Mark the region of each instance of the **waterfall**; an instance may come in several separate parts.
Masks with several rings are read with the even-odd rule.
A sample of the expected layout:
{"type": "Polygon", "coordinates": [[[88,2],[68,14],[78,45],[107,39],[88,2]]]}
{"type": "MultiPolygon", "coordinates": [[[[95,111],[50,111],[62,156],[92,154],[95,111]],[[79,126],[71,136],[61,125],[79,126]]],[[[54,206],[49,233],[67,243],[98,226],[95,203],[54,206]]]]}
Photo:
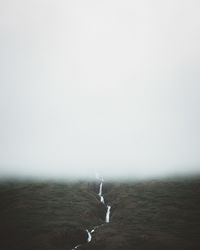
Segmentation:
{"type": "MultiPolygon", "coordinates": [[[[104,202],[104,198],[102,194],[103,184],[103,177],[100,177],[99,174],[96,174],[96,177],[99,181],[100,179],[99,192],[98,194],[100,198],[100,202],[104,204],[105,205],[107,209],[106,213],[105,222],[108,223],[110,222],[110,213],[111,207],[110,205],[106,205],[105,200],[104,202]]],[[[88,236],[87,239],[88,244],[92,239],[92,235],[95,231],[95,230],[101,226],[105,225],[103,224],[96,226],[90,231],[87,229],[86,230],[88,236]]],[[[81,247],[82,244],[80,244],[76,246],[71,250],[74,250],[80,247],[81,247]]]]}
{"type": "Polygon", "coordinates": [[[103,198],[102,193],[103,181],[102,183],[103,179],[101,179],[101,182],[99,187],[99,191],[98,196],[99,194],[101,203],[103,203],[105,206],[104,196],[103,198]]]}
{"type": "Polygon", "coordinates": [[[92,238],[91,234],[87,229],[86,231],[88,235],[87,243],[88,242],[90,242],[92,238]]]}
{"type": "Polygon", "coordinates": [[[106,223],[109,223],[110,221],[110,212],[111,206],[107,205],[106,219],[106,221],[105,219],[106,223]]]}
{"type": "Polygon", "coordinates": [[[99,194],[97,195],[102,196],[102,189],[103,183],[101,181],[99,189],[99,194]]]}
{"type": "Polygon", "coordinates": [[[104,199],[103,195],[102,197],[101,195],[100,200],[103,204],[105,204],[104,199]]]}
{"type": "MultiPolygon", "coordinates": [[[[96,174],[97,178],[101,181],[99,188],[99,192],[98,194],[100,197],[100,202],[104,204],[105,205],[106,205],[104,199],[103,194],[102,196],[103,181],[103,177],[99,177],[98,173],[97,176],[96,174]]],[[[110,212],[111,206],[107,205],[107,209],[105,221],[107,223],[111,222],[110,221],[110,212]]]]}

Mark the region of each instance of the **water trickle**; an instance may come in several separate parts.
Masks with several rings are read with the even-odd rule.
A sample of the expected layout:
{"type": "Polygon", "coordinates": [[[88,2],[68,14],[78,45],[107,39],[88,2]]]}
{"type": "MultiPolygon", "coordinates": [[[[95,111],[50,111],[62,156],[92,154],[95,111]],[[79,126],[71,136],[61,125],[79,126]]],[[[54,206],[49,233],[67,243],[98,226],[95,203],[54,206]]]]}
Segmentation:
{"type": "Polygon", "coordinates": [[[100,202],[104,204],[105,206],[104,196],[103,198],[102,193],[103,181],[102,183],[103,180],[103,178],[100,184],[99,189],[99,193],[98,194],[100,197],[100,202]]]}
{"type": "Polygon", "coordinates": [[[109,223],[110,221],[110,212],[111,206],[107,205],[106,219],[106,221],[105,219],[106,223],[109,223]]]}
{"type": "Polygon", "coordinates": [[[86,231],[88,235],[87,243],[88,241],[89,243],[92,239],[91,233],[87,230],[86,231]]]}
{"type": "MultiPolygon", "coordinates": [[[[99,187],[99,192],[98,194],[100,198],[100,202],[104,204],[107,208],[105,220],[106,223],[109,223],[110,221],[110,213],[111,207],[110,205],[106,205],[105,200],[104,202],[104,198],[102,194],[103,184],[104,179],[97,174],[96,173],[96,178],[101,181],[99,187]]],[[[92,239],[92,235],[95,231],[95,230],[101,226],[105,225],[103,224],[96,226],[90,231],[87,229],[86,230],[88,236],[87,239],[88,244],[92,239]]],[[[80,245],[82,244],[80,244],[76,246],[71,250],[74,250],[82,246],[80,245]]]]}
{"type": "Polygon", "coordinates": [[[80,247],[82,245],[78,244],[80,245],[75,246],[72,250],[74,250],[80,247]]]}
{"type": "Polygon", "coordinates": [[[101,181],[99,189],[99,194],[97,195],[102,196],[102,189],[103,183],[101,181]]]}

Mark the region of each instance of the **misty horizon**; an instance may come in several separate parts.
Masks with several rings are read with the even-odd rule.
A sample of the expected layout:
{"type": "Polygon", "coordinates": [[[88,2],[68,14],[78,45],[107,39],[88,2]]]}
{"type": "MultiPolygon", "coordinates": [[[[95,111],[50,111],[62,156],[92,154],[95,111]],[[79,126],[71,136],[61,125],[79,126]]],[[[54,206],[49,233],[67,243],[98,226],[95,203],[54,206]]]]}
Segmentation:
{"type": "Polygon", "coordinates": [[[93,178],[98,171],[106,178],[148,178],[164,176],[200,174],[200,135],[199,131],[200,125],[200,33],[199,2],[195,0],[187,1],[176,0],[164,1],[113,1],[64,1],[46,0],[16,1],[12,0],[0,2],[0,67],[0,177],[16,177],[93,178]]]}

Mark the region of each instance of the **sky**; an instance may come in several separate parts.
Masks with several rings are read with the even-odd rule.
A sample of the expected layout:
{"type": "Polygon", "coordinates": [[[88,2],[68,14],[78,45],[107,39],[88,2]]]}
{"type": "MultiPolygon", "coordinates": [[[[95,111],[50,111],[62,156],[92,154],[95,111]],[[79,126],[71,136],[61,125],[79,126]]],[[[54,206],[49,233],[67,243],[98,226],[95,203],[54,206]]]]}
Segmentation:
{"type": "Polygon", "coordinates": [[[200,18],[199,14],[200,4],[199,0],[150,0],[103,0],[99,1],[95,0],[0,0],[0,176],[67,177],[88,177],[97,172],[109,177],[141,177],[162,176],[178,174],[200,173],[200,53],[200,18]]]}

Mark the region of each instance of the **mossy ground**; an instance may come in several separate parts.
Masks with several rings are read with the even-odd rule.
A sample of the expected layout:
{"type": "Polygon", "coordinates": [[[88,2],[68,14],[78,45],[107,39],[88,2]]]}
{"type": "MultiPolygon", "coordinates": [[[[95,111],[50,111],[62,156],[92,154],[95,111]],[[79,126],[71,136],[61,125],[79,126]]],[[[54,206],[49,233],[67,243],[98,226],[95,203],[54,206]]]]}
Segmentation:
{"type": "MultiPolygon", "coordinates": [[[[141,182],[120,182],[104,183],[103,190],[105,199],[112,206],[111,211],[111,223],[98,228],[96,232],[93,236],[92,242],[84,244],[80,249],[111,250],[129,250],[133,249],[142,250],[189,249],[200,249],[200,179],[169,179],[141,182]]],[[[1,182],[0,187],[0,249],[5,250],[68,250],[77,244],[86,242],[86,234],[85,229],[104,223],[105,215],[105,209],[99,201],[97,183],[79,182],[56,183],[56,182],[10,182],[1,182]]]]}

